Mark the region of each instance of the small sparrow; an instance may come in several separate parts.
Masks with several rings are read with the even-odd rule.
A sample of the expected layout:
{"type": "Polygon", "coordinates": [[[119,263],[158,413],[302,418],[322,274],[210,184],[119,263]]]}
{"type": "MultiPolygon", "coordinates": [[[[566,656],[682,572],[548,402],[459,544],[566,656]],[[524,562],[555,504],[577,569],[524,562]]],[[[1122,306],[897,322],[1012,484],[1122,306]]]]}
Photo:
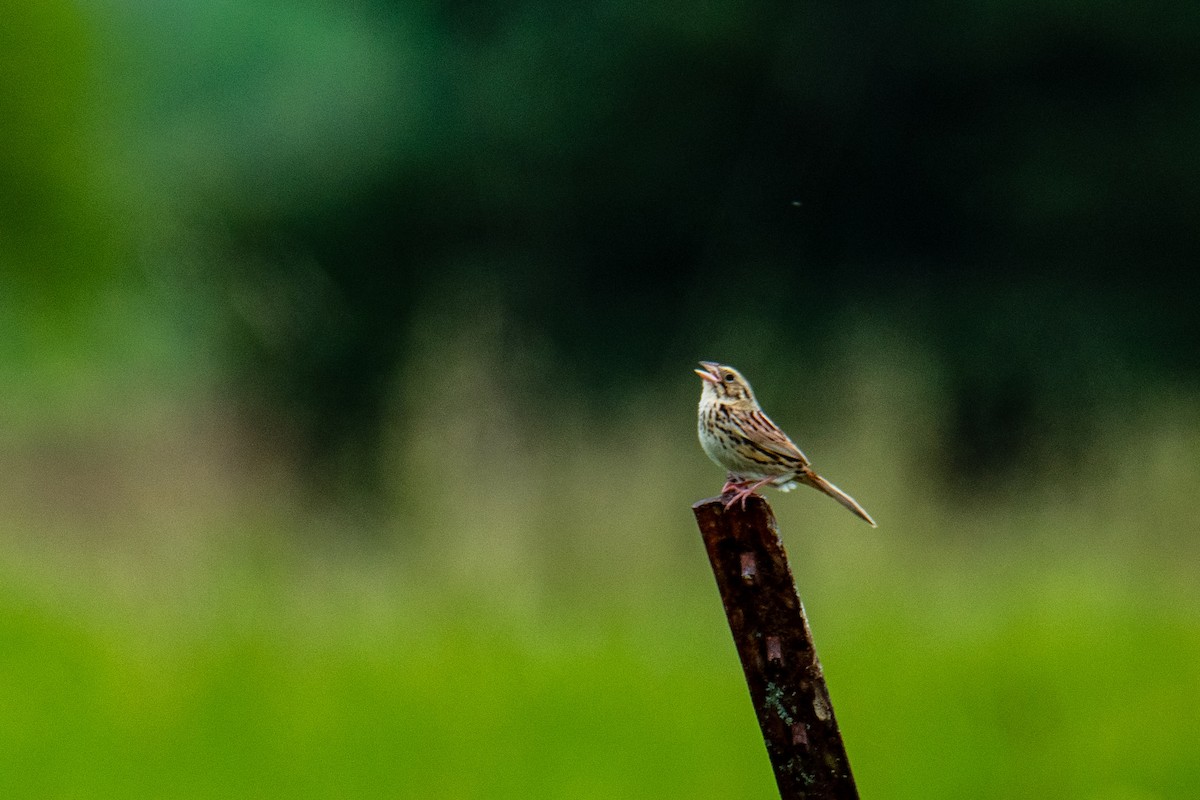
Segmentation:
{"type": "Polygon", "coordinates": [[[724,506],[728,508],[740,500],[744,508],[746,499],[762,486],[771,484],[785,493],[804,483],[832,497],[873,527],[877,524],[855,500],[812,470],[808,459],[783,431],[762,412],[748,381],[734,368],[713,362],[700,362],[703,369],[694,370],[703,381],[698,418],[698,435],[702,447],[711,460],[729,472],[722,494],[732,493],[724,506]]]}

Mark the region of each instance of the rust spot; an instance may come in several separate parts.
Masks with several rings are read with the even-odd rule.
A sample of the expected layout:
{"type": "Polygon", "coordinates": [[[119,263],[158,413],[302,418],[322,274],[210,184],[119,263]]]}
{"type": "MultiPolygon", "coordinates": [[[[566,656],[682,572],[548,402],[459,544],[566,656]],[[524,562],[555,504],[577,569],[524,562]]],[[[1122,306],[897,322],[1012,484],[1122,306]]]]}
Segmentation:
{"type": "Polygon", "coordinates": [[[813,698],[813,702],[814,712],[820,721],[825,722],[830,720],[832,716],[832,708],[828,694],[824,683],[819,683],[814,687],[813,698]]]}
{"type": "Polygon", "coordinates": [[[757,564],[754,552],[743,552],[740,557],[741,577],[748,582],[752,580],[757,574],[757,564]]]}
{"type": "Polygon", "coordinates": [[[769,662],[779,663],[783,662],[781,639],[777,636],[768,636],[766,639],[766,644],[767,658],[769,662]]]}

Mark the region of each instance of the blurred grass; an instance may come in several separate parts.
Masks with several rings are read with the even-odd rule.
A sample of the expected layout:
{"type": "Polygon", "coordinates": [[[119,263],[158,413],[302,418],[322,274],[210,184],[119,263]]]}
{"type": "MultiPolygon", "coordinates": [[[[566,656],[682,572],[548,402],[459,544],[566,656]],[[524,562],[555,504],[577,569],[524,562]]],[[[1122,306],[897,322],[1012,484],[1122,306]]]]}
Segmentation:
{"type": "MultiPolygon", "coordinates": [[[[397,381],[390,469],[396,483],[384,522],[354,510],[307,507],[269,459],[269,442],[228,419],[216,397],[128,402],[124,416],[32,421],[10,435],[6,473],[16,476],[0,510],[0,795],[8,797],[771,797],[773,784],[710,574],[687,507],[721,480],[693,443],[691,373],[604,417],[566,400],[531,408],[523,389],[539,380],[536,367],[486,351],[490,337],[476,330],[425,348],[397,381]]],[[[1200,791],[1200,714],[1195,703],[1200,627],[1192,501],[1200,470],[1200,415],[1192,398],[1163,393],[1115,418],[1083,463],[1044,469],[985,495],[950,494],[924,463],[939,445],[937,383],[928,363],[892,337],[885,357],[853,356],[789,394],[765,381],[759,394],[825,473],[857,495],[882,523],[873,533],[812,492],[772,496],[818,642],[863,796],[895,798],[1173,798],[1200,791]]]]}
{"type": "MultiPolygon", "coordinates": [[[[717,602],[693,586],[679,597],[616,612],[603,601],[523,618],[427,590],[417,602],[401,593],[365,601],[349,588],[340,599],[297,586],[283,591],[259,581],[226,592],[202,614],[172,614],[158,630],[126,605],[65,607],[7,590],[0,603],[1,664],[0,790],[12,797],[320,797],[353,795],[417,797],[771,797],[771,781],[717,602]]],[[[920,588],[877,587],[871,600],[891,595],[889,606],[822,599],[810,609],[863,795],[883,797],[1187,797],[1196,789],[1200,716],[1190,699],[1200,652],[1200,625],[1193,597],[1114,592],[1099,581],[1087,591],[1028,581],[962,586],[941,604],[922,602],[920,588]]]]}

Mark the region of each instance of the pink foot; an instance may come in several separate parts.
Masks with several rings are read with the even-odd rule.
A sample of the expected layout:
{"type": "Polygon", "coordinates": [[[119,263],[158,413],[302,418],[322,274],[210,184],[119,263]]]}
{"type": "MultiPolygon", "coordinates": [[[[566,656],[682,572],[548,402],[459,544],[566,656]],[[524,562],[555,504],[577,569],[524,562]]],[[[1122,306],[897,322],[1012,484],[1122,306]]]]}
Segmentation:
{"type": "Polygon", "coordinates": [[[724,503],[724,508],[728,509],[734,504],[740,502],[744,511],[746,501],[750,496],[754,495],[757,489],[774,480],[771,476],[752,483],[747,481],[737,481],[731,476],[723,488],[722,494],[731,493],[732,497],[724,503]]]}

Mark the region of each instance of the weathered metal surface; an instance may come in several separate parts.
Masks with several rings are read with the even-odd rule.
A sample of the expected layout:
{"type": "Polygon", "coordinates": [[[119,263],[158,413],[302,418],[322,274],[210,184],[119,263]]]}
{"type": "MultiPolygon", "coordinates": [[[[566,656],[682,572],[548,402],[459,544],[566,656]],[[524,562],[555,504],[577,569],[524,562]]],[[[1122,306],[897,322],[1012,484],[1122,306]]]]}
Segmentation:
{"type": "Polygon", "coordinates": [[[857,800],[858,795],[810,631],[773,515],[766,500],[753,495],[743,509],[737,504],[726,510],[718,497],[696,503],[693,508],[714,572],[782,799],[787,800],[857,800]]]}

